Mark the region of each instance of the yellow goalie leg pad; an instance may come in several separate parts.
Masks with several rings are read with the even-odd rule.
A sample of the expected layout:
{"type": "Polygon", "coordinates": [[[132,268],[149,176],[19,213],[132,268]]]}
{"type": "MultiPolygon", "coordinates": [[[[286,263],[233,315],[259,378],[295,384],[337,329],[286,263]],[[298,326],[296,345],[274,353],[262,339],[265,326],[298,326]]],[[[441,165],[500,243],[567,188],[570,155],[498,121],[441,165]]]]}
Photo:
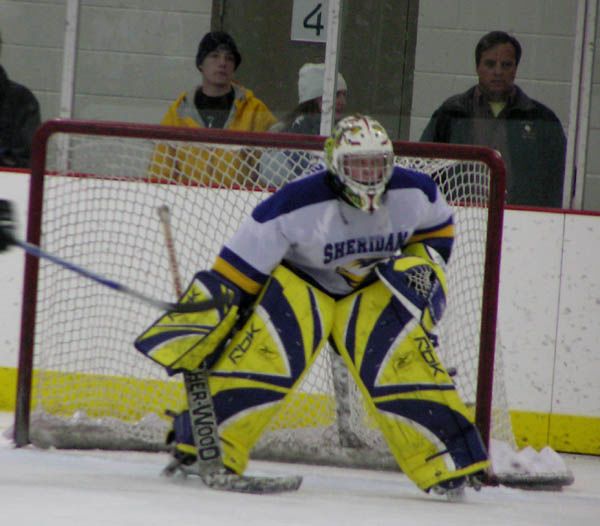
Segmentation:
{"type": "Polygon", "coordinates": [[[224,465],[240,474],[245,470],[250,452],[271,420],[285,404],[303,378],[327,340],[332,327],[335,301],[297,276],[287,268],[281,266],[276,269],[257,301],[252,313],[241,330],[235,334],[211,370],[210,385],[218,421],[224,465]]]}
{"type": "Polygon", "coordinates": [[[336,345],[364,397],[367,404],[402,471],[422,489],[426,490],[443,481],[478,472],[488,467],[487,455],[475,427],[469,419],[469,412],[459,396],[451,379],[444,368],[425,332],[418,322],[392,295],[383,282],[377,282],[338,302],[332,335],[336,345]]]}
{"type": "Polygon", "coordinates": [[[231,301],[219,307],[203,311],[185,313],[167,312],[134,341],[135,347],[145,355],[174,373],[184,370],[194,370],[210,355],[215,352],[231,331],[237,319],[239,293],[229,284],[211,272],[201,272],[196,275],[181,299],[179,303],[188,303],[197,302],[219,296],[230,297],[231,301]]]}

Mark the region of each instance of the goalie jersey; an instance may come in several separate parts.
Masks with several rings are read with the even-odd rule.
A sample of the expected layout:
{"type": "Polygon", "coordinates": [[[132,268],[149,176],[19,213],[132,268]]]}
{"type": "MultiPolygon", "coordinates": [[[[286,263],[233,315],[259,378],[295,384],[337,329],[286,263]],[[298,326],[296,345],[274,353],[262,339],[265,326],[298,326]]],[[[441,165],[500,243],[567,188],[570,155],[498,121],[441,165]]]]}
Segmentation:
{"type": "Polygon", "coordinates": [[[335,190],[331,175],[324,167],[316,172],[289,183],[258,205],[220,252],[212,269],[251,295],[257,295],[275,268],[282,262],[306,280],[335,297],[345,296],[358,287],[380,261],[399,253],[409,244],[420,242],[432,247],[448,262],[451,253],[454,236],[453,212],[433,181],[428,175],[395,166],[380,208],[369,214],[346,203],[335,190]]]}

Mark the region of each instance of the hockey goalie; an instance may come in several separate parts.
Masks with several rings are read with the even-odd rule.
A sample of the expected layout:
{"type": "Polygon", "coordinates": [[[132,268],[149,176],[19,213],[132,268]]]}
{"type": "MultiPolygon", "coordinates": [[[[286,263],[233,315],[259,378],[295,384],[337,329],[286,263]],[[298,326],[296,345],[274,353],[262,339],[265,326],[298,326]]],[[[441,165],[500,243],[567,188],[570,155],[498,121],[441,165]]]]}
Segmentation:
{"type": "MultiPolygon", "coordinates": [[[[179,302],[189,302],[218,297],[230,298],[220,306],[204,312],[166,313],[135,340],[136,348],[174,374],[208,368],[210,394],[218,427],[219,460],[226,472],[243,476],[251,450],[328,341],[344,361],[401,470],[423,491],[447,494],[462,492],[466,486],[478,487],[489,462],[482,440],[437,353],[436,326],[444,312],[446,300],[445,266],[451,256],[454,233],[453,213],[430,176],[395,166],[392,144],[383,126],[368,116],[356,115],[340,120],[325,144],[325,164],[291,182],[258,205],[221,250],[211,270],[198,272],[179,302]]],[[[174,456],[183,464],[195,463],[200,447],[192,432],[189,413],[185,412],[174,418],[174,456]]]]}

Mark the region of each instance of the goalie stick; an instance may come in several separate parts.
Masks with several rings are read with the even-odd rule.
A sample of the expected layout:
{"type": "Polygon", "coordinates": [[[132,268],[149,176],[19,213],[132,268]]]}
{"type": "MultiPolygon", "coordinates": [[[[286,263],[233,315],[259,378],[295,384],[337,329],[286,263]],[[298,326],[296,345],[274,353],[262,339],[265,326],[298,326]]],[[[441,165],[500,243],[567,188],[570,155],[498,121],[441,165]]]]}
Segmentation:
{"type": "MultiPolygon", "coordinates": [[[[186,474],[199,475],[205,485],[216,490],[263,494],[297,490],[301,486],[302,478],[298,476],[287,476],[275,477],[239,475],[227,472],[223,464],[219,442],[218,427],[209,385],[209,372],[204,363],[194,370],[183,373],[184,383],[188,401],[188,407],[197,460],[192,465],[186,465],[176,458],[163,470],[163,474],[170,476],[180,471],[186,474]]],[[[177,296],[181,297],[183,289],[178,266],[170,219],[170,212],[168,206],[161,206],[157,210],[162,228],[175,292],[177,296]]]]}
{"type": "Polygon", "coordinates": [[[12,207],[10,201],[0,199],[0,238],[8,245],[18,246],[27,253],[37,258],[44,259],[113,290],[124,294],[148,305],[164,311],[170,311],[182,313],[208,310],[222,305],[228,300],[224,298],[215,298],[195,303],[174,303],[162,301],[148,296],[132,289],[127,286],[79,266],[58,256],[45,251],[38,246],[16,238],[14,234],[14,220],[12,214],[12,207]]]}

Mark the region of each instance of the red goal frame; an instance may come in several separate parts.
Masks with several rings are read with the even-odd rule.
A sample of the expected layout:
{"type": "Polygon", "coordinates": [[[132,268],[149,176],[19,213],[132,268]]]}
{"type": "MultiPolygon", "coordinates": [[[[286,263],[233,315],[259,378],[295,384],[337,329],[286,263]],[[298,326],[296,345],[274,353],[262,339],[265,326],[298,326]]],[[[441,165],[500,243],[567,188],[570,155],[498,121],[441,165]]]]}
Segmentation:
{"type": "MultiPolygon", "coordinates": [[[[481,161],[490,167],[491,179],[488,209],[486,244],[479,346],[476,422],[485,444],[489,446],[490,434],[494,359],[496,335],[505,184],[505,167],[499,153],[489,148],[476,146],[394,141],[395,154],[415,157],[481,161]]],[[[33,139],[26,241],[38,245],[41,239],[44,180],[47,173],[46,160],[48,141],[56,133],[111,136],[145,139],[160,139],[178,141],[198,141],[214,144],[293,148],[321,151],[325,138],[321,137],[208,129],[179,128],[144,124],[57,119],[46,122],[37,131],[33,139]]],[[[29,444],[29,428],[33,365],[37,287],[39,260],[27,253],[25,260],[21,320],[21,329],[13,442],[18,446],[29,444]]]]}

